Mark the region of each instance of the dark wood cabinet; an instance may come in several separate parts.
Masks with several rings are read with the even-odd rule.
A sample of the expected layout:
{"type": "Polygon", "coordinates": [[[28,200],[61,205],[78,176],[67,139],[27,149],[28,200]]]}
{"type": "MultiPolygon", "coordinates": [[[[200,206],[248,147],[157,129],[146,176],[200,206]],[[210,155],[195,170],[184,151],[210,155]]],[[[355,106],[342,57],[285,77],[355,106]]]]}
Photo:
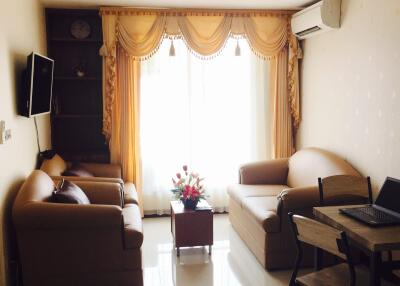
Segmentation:
{"type": "Polygon", "coordinates": [[[53,90],[53,102],[51,119],[53,148],[66,160],[79,161],[109,162],[109,154],[105,139],[102,133],[102,59],[98,52],[102,44],[102,35],[101,20],[98,10],[64,9],[46,9],[46,23],[48,56],[55,60],[53,90]],[[78,20],[78,34],[72,32],[72,27],[78,20]]]}

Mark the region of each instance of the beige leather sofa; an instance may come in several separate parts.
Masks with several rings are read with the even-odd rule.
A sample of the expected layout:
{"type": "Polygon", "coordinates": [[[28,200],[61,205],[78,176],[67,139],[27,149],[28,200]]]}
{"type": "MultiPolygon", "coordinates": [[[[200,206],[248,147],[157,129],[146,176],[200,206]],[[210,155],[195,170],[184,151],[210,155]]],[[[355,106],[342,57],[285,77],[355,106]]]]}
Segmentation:
{"type": "MultiPolygon", "coordinates": [[[[229,218],[232,225],[262,265],[269,270],[293,267],[296,253],[293,237],[288,226],[288,212],[312,216],[312,207],[319,205],[318,177],[324,177],[332,175],[345,174],[358,176],[360,175],[349,163],[332,153],[316,148],[308,148],[299,151],[290,158],[266,161],[248,164],[241,167],[239,171],[239,184],[233,185],[228,188],[229,200],[229,218]]],[[[312,261],[312,253],[310,248],[304,248],[305,256],[304,263],[309,265],[312,261]]],[[[346,203],[345,199],[340,203],[346,203]]]]}
{"type": "Polygon", "coordinates": [[[58,179],[62,176],[62,177],[68,180],[90,181],[111,182],[116,182],[121,184],[124,198],[124,203],[127,204],[132,204],[130,203],[138,204],[139,200],[134,184],[130,182],[123,182],[122,175],[121,166],[114,164],[86,163],[79,163],[79,165],[83,167],[88,171],[96,177],[73,177],[63,176],[61,175],[71,166],[71,162],[67,162],[60,157],[57,153],[52,159],[45,159],[42,164],[40,169],[46,173],[54,179],[58,179]]]}
{"type": "Polygon", "coordinates": [[[92,203],[88,205],[51,203],[50,198],[54,188],[54,182],[49,176],[40,170],[36,170],[27,179],[19,191],[13,206],[13,220],[17,235],[20,263],[22,269],[23,285],[28,286],[57,286],[120,285],[143,285],[142,271],[141,246],[143,241],[142,222],[139,207],[134,204],[128,204],[121,208],[122,200],[119,183],[85,182],[75,182],[85,193],[92,203]]]}

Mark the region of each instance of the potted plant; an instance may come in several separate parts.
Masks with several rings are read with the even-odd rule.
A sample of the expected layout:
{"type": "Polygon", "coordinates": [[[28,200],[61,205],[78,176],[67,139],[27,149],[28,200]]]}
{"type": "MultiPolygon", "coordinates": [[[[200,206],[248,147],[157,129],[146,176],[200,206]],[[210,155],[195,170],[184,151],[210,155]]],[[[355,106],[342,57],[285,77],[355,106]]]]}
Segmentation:
{"type": "Polygon", "coordinates": [[[201,183],[205,178],[200,178],[198,173],[192,172],[188,172],[188,168],[186,164],[181,168],[183,168],[184,173],[182,174],[178,172],[176,175],[176,178],[172,178],[173,183],[175,188],[171,190],[174,195],[176,199],[181,200],[184,205],[185,209],[195,209],[200,199],[205,199],[205,191],[203,186],[201,183]]]}

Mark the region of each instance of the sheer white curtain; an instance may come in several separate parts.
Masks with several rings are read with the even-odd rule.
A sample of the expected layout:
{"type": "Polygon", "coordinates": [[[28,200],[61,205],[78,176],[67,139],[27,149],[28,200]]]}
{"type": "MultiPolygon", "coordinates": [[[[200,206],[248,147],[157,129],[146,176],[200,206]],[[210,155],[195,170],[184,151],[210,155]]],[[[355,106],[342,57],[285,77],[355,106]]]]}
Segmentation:
{"type": "Polygon", "coordinates": [[[142,63],[141,78],[141,99],[140,106],[141,142],[143,182],[143,201],[145,214],[160,214],[169,212],[170,191],[173,187],[171,179],[186,163],[190,170],[198,172],[201,177],[205,177],[204,184],[211,204],[218,211],[226,211],[228,201],[226,191],[227,185],[237,182],[239,165],[250,161],[266,159],[270,155],[269,138],[267,87],[268,70],[267,63],[256,57],[250,50],[245,40],[240,40],[241,56],[234,56],[236,40],[230,38],[222,54],[210,60],[201,60],[192,55],[181,40],[173,40],[177,56],[169,57],[170,40],[164,40],[157,54],[142,63]]]}

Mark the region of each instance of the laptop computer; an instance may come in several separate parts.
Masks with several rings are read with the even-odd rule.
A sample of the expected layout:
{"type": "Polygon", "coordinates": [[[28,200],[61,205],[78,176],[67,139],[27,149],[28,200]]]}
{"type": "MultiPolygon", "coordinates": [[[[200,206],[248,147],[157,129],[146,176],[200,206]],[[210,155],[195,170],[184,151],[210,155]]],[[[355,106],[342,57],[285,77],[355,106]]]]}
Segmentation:
{"type": "Polygon", "coordinates": [[[389,177],[387,177],[374,204],[361,207],[357,207],[343,208],[339,209],[340,212],[359,221],[363,222],[371,226],[380,226],[393,225],[400,224],[400,180],[389,177]]]}

